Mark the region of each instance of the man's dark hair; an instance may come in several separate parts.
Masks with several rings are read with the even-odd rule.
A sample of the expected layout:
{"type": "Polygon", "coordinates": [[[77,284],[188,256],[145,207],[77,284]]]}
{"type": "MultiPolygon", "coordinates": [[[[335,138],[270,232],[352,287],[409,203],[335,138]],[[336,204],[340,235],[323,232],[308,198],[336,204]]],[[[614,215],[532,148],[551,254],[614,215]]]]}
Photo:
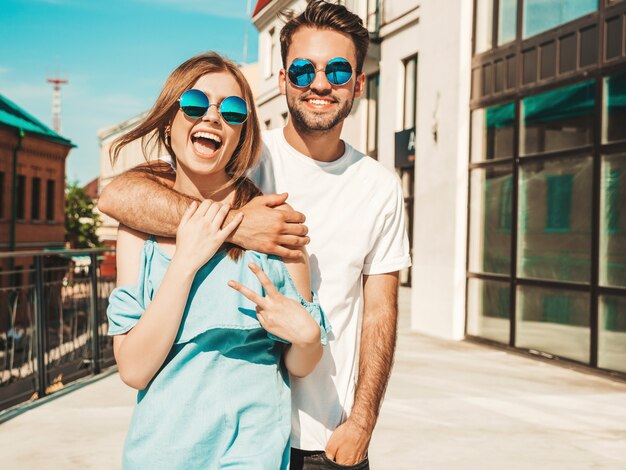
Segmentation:
{"type": "Polygon", "coordinates": [[[291,17],[285,24],[280,33],[281,52],[283,67],[286,68],[287,53],[292,41],[293,34],[301,27],[309,27],[333,30],[350,35],[355,46],[357,63],[356,68],[356,73],[361,74],[369,43],[369,34],[360,17],[348,10],[345,6],[332,3],[322,0],[311,0],[305,10],[297,16],[293,17],[288,13],[283,14],[285,18],[291,17]]]}

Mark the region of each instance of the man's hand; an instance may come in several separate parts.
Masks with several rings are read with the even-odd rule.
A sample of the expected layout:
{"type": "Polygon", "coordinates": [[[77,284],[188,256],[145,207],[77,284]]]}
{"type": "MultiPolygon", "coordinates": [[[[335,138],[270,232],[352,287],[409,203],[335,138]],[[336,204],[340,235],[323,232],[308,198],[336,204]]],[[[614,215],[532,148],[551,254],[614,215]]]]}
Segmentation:
{"type": "Polygon", "coordinates": [[[371,433],[354,421],[348,418],[345,422],[335,429],[327,444],[326,451],[326,456],[331,460],[341,465],[356,465],[365,459],[367,450],[371,439],[371,433]]]}
{"type": "Polygon", "coordinates": [[[303,254],[297,247],[305,246],[311,240],[307,237],[308,229],[304,224],[305,217],[302,213],[283,207],[277,207],[283,205],[288,197],[287,193],[272,195],[265,195],[256,197],[240,209],[244,216],[243,221],[228,241],[232,243],[247,249],[280,256],[286,259],[299,259],[303,254]]]}

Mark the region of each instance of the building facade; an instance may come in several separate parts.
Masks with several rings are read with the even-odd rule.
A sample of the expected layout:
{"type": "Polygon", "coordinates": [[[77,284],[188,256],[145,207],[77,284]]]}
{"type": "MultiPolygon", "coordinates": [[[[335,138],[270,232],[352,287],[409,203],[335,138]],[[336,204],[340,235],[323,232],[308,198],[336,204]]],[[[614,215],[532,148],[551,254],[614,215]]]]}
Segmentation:
{"type": "MultiPolygon", "coordinates": [[[[74,146],[71,141],[59,135],[10,100],[0,95],[0,251],[26,251],[63,248],[65,244],[65,161],[69,152],[74,146]]],[[[33,257],[19,257],[17,262],[12,259],[0,260],[0,272],[11,273],[11,276],[0,276],[1,285],[13,284],[18,286],[23,280],[23,271],[31,267],[33,257]]]]}
{"type": "MultiPolygon", "coordinates": [[[[403,281],[412,286],[412,329],[448,339],[470,338],[619,373],[626,373],[626,244],[624,237],[626,162],[626,0],[452,0],[448,2],[397,0],[340,1],[363,18],[371,33],[372,47],[365,68],[368,89],[347,120],[341,137],[390,168],[395,168],[403,182],[413,261],[410,276],[403,273],[403,281]]],[[[262,70],[258,103],[264,127],[282,126],[288,117],[284,99],[277,92],[277,74],[281,67],[278,37],[282,22],[276,15],[283,9],[303,10],[306,1],[260,0],[252,17],[260,33],[259,58],[262,70]]]]}

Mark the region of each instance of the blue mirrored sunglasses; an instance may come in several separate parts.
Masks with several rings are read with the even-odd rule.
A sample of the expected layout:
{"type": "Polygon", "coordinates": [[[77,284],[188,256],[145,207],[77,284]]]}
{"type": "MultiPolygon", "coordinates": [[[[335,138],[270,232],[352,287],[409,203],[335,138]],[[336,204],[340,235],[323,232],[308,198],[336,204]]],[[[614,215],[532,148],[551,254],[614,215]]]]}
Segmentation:
{"type": "MultiPolygon", "coordinates": [[[[289,67],[287,75],[290,81],[295,87],[307,87],[314,81],[317,71],[322,70],[316,68],[310,60],[302,59],[295,59],[289,67]]],[[[327,79],[331,84],[339,86],[345,84],[351,79],[353,72],[352,66],[347,59],[338,57],[330,60],[323,69],[327,79]]]]}
{"type": "Polygon", "coordinates": [[[203,91],[196,89],[191,89],[184,92],[179,100],[180,108],[188,117],[195,119],[201,118],[207,113],[210,106],[217,106],[219,113],[224,121],[232,125],[239,125],[244,123],[248,116],[247,103],[241,97],[235,96],[230,96],[223,99],[219,104],[211,104],[208,97],[203,91]]]}

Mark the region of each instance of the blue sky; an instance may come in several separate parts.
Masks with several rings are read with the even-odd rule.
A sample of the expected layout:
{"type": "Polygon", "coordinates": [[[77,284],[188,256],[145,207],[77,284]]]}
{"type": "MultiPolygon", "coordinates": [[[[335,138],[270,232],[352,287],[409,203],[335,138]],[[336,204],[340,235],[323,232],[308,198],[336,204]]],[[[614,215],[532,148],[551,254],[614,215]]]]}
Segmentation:
{"type": "MultiPolygon", "coordinates": [[[[96,134],[98,130],[134,116],[151,107],[169,73],[179,64],[193,55],[209,50],[215,50],[238,62],[243,60],[244,34],[247,27],[249,41],[247,62],[256,62],[258,50],[258,33],[246,15],[247,0],[1,0],[0,15],[0,29],[3,39],[0,43],[0,92],[52,128],[51,106],[52,87],[45,79],[58,73],[70,83],[62,88],[62,134],[79,146],[70,152],[66,165],[67,179],[85,184],[99,174],[99,146],[96,134]]],[[[252,9],[257,0],[251,0],[252,9]]]]}

